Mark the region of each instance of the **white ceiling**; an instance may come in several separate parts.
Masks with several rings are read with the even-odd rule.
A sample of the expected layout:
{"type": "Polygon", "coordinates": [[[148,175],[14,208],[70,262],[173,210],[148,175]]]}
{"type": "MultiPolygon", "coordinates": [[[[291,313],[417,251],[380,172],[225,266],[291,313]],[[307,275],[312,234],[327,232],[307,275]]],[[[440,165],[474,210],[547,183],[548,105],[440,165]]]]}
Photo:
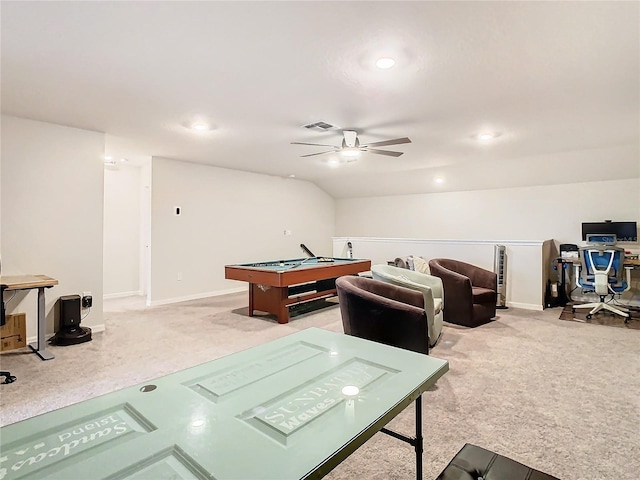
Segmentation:
{"type": "Polygon", "coordinates": [[[640,2],[324,2],[1,2],[2,113],[108,133],[109,154],[134,158],[163,157],[313,181],[336,198],[344,197],[475,189],[635,177],[640,176],[640,2]],[[328,155],[300,158],[323,148],[289,144],[293,141],[339,144],[341,131],[321,132],[305,130],[301,125],[321,121],[357,131],[363,143],[408,136],[414,143],[385,148],[406,152],[399,158],[364,153],[358,161],[332,169],[327,164],[328,155]],[[202,135],[184,127],[197,119],[209,121],[216,128],[202,135]],[[480,144],[473,136],[486,129],[502,133],[492,144],[480,144]],[[394,56],[397,66],[384,72],[372,64],[380,56],[394,56]],[[605,157],[612,168],[577,168],[602,164],[605,157]],[[432,181],[437,175],[446,179],[440,186],[432,181]]]}

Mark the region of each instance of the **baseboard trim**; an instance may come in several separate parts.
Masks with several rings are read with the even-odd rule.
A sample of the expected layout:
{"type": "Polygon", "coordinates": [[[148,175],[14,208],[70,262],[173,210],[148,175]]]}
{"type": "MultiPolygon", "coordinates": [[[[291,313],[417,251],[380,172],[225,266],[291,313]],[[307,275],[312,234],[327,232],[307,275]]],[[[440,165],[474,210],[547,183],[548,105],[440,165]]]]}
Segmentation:
{"type": "Polygon", "coordinates": [[[122,298],[132,296],[142,296],[143,292],[139,290],[139,291],[122,292],[118,293],[107,294],[103,295],[103,299],[107,299],[122,298]]]}
{"type": "Polygon", "coordinates": [[[544,309],[543,305],[530,304],[526,303],[512,302],[507,302],[507,306],[510,307],[528,310],[542,311],[544,309]]]}
{"type": "Polygon", "coordinates": [[[191,295],[166,299],[147,302],[147,306],[151,306],[151,307],[171,304],[194,300],[225,295],[236,293],[244,292],[248,290],[248,287],[240,287],[238,288],[230,289],[211,292],[207,292],[191,295]]]}
{"type": "Polygon", "coordinates": [[[450,239],[432,239],[410,238],[366,237],[332,237],[332,242],[346,242],[355,240],[364,242],[385,243],[435,244],[454,245],[493,245],[498,244],[516,246],[542,246],[546,240],[472,240],[450,239]]]}

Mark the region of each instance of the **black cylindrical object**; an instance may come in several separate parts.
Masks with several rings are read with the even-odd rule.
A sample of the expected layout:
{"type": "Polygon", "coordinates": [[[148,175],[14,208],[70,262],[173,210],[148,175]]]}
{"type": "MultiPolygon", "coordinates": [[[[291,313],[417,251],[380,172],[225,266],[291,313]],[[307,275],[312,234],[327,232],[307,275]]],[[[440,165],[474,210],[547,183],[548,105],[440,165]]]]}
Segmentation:
{"type": "Polygon", "coordinates": [[[66,330],[73,329],[79,326],[81,319],[81,297],[78,295],[68,295],[59,297],[60,307],[60,330],[66,330]]]}
{"type": "Polygon", "coordinates": [[[91,340],[91,328],[80,326],[81,318],[81,295],[68,295],[59,297],[59,328],[52,341],[53,344],[61,346],[73,345],[86,342],[91,340]]]}

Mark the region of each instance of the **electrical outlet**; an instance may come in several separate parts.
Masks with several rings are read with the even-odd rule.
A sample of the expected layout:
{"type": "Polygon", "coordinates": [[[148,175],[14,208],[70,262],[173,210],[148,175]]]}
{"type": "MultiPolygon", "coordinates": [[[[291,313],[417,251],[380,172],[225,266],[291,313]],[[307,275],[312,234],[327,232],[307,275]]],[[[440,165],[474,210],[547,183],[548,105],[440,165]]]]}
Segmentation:
{"type": "Polygon", "coordinates": [[[82,295],[82,307],[85,308],[91,308],[92,306],[92,296],[91,292],[83,292],[82,295]]]}

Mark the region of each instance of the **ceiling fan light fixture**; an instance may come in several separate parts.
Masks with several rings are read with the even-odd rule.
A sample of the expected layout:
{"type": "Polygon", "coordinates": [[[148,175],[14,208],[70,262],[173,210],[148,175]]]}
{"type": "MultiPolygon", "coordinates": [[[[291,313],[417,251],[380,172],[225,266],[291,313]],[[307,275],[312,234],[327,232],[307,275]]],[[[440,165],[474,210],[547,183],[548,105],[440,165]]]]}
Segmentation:
{"type": "Polygon", "coordinates": [[[391,58],[387,57],[379,58],[376,62],[376,66],[380,69],[387,69],[392,68],[395,64],[395,60],[391,58]]]}
{"type": "Polygon", "coordinates": [[[340,146],[336,145],[301,142],[291,142],[291,144],[315,146],[318,147],[328,147],[332,149],[303,155],[301,157],[309,157],[330,154],[339,154],[339,157],[348,162],[352,162],[359,158],[363,151],[368,153],[395,157],[401,156],[404,153],[376,148],[379,147],[411,143],[410,139],[406,137],[361,144],[358,138],[357,132],[352,130],[343,130],[343,138],[340,146]]]}
{"type": "Polygon", "coordinates": [[[361,153],[359,149],[355,148],[346,148],[341,151],[341,155],[347,158],[357,158],[359,157],[361,153]]]}

